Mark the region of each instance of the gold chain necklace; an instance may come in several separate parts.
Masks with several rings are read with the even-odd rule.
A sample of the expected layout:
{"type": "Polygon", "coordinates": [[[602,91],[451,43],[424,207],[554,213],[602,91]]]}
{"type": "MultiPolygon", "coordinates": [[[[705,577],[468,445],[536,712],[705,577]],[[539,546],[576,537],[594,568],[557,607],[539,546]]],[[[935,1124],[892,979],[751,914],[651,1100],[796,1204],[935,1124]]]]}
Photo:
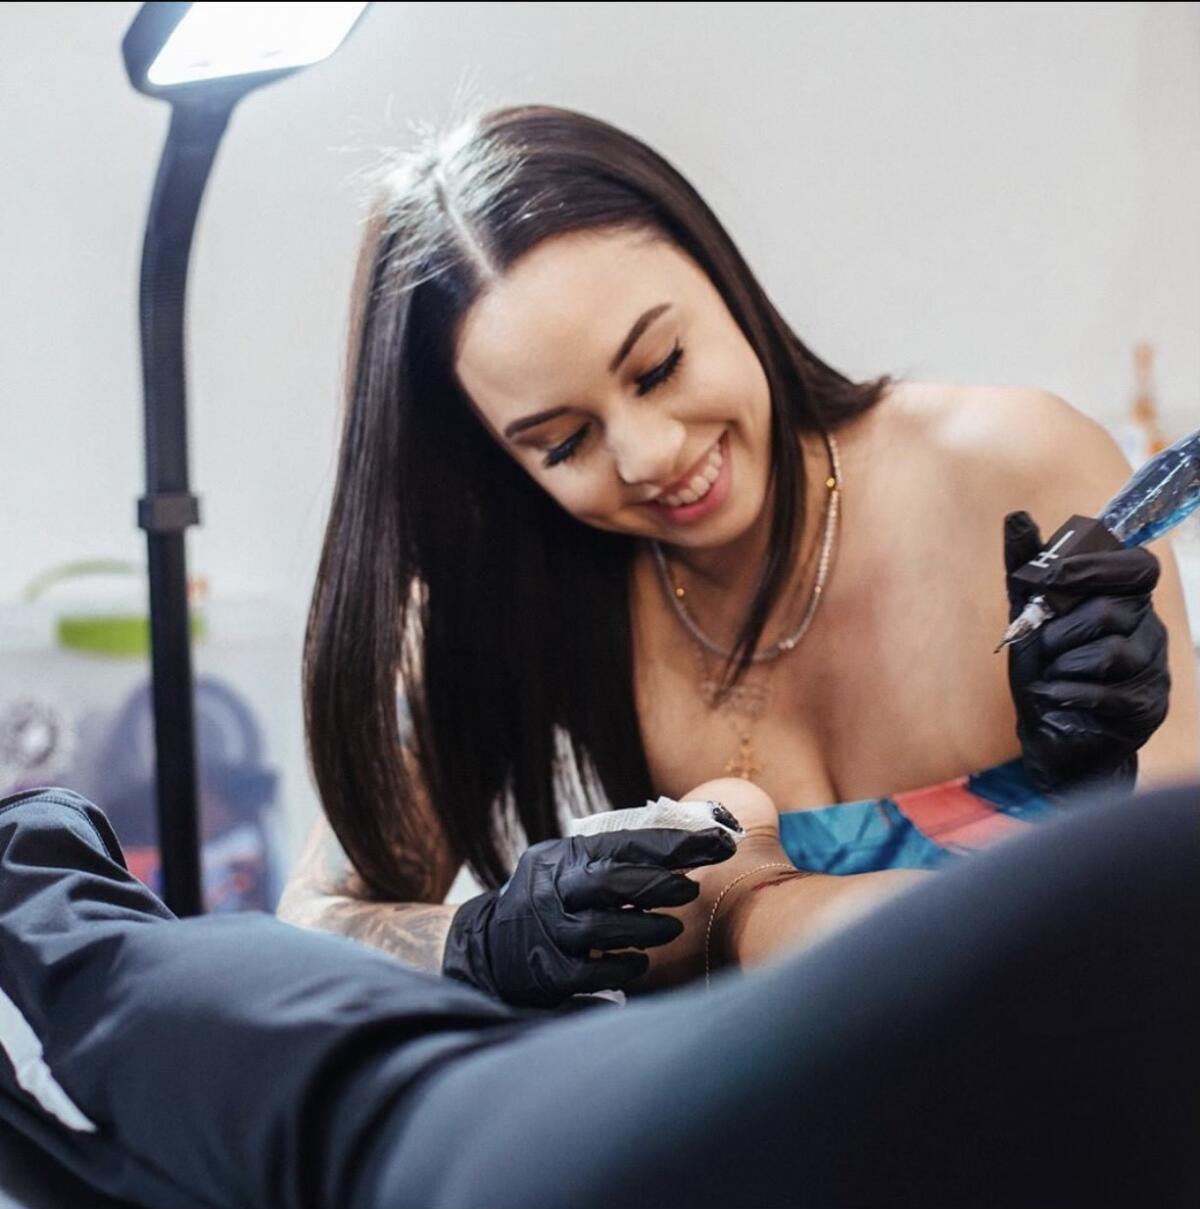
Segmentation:
{"type": "MultiPolygon", "coordinates": [[[[755,682],[746,675],[729,692],[724,702],[719,701],[720,667],[714,671],[709,662],[709,654],[728,660],[731,653],[717,644],[702,631],[685,605],[686,591],[671,575],[664,553],[657,542],[651,542],[659,577],[673,611],[695,642],[700,674],[700,695],[710,709],[716,709],[726,717],[738,739],[738,752],[723,766],[726,773],[750,780],[765,767],[757,762],[753,744],[753,726],[762,716],[770,702],[770,682],[773,666],[755,682]]],[[[831,434],[824,434],[830,461],[830,473],[825,484],[828,491],[825,509],[824,530],[814,586],[800,623],[793,632],[764,651],[754,653],[751,664],[771,663],[797,646],[811,625],[828,579],[837,532],[842,476],[837,442],[831,434]]]]}
{"type": "Polygon", "coordinates": [[[725,774],[751,780],[764,769],[753,746],[753,727],[764,714],[771,701],[770,680],[774,671],[773,665],[760,674],[747,672],[722,701],[719,695],[721,664],[711,660],[703,649],[695,645],[700,695],[707,707],[720,715],[729,726],[737,742],[737,750],[722,767],[725,774]]]}

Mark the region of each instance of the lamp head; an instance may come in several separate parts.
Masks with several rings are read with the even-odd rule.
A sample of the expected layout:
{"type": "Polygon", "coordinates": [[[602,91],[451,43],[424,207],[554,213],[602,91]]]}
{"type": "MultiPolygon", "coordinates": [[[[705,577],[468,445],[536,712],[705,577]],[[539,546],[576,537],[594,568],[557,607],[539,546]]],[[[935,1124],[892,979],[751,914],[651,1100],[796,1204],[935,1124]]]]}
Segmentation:
{"type": "Polygon", "coordinates": [[[247,92],[298,71],[333,54],[369,5],[365,3],[255,3],[245,0],[230,2],[152,2],[143,4],[121,43],[128,77],[136,90],[178,104],[226,101],[231,105],[247,92]]]}

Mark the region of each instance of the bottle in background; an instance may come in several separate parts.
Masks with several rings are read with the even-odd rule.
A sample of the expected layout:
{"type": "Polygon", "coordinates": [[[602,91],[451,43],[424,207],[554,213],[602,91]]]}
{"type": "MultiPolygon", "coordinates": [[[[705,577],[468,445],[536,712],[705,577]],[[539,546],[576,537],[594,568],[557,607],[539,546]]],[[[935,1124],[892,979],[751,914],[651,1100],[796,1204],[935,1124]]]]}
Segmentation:
{"type": "Polygon", "coordinates": [[[1138,468],[1148,459],[1168,446],[1169,442],[1161,429],[1153,377],[1154,350],[1152,344],[1143,341],[1134,346],[1135,391],[1127,418],[1117,429],[1115,435],[1131,466],[1138,468]]]}

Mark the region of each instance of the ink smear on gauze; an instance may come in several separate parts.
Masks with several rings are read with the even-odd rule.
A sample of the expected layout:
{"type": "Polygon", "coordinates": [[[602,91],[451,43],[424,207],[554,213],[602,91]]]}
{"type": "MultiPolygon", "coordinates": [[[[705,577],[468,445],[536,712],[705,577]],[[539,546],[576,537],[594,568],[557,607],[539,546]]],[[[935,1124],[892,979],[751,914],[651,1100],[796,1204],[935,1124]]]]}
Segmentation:
{"type": "Polygon", "coordinates": [[[708,830],[716,827],[726,831],[738,841],[745,835],[737,820],[727,808],[717,801],[679,801],[666,797],[660,797],[655,801],[649,801],[642,807],[610,811],[570,820],[567,827],[567,835],[590,835],[622,830],[632,830],[650,828],[665,828],[692,831],[708,830]]]}

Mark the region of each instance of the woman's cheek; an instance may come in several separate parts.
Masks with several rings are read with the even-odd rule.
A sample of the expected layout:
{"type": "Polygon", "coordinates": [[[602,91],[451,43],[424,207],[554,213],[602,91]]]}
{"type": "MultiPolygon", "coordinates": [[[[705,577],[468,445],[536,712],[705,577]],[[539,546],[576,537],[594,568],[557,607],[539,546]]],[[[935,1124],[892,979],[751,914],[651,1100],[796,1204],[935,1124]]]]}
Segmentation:
{"type": "Polygon", "coordinates": [[[575,517],[584,523],[607,530],[623,531],[624,518],[621,514],[621,502],[618,495],[601,491],[579,493],[567,508],[575,517]]]}
{"type": "Polygon", "coordinates": [[[559,505],[566,511],[580,520],[590,521],[596,512],[593,492],[565,487],[560,484],[543,480],[544,485],[559,505]]]}

